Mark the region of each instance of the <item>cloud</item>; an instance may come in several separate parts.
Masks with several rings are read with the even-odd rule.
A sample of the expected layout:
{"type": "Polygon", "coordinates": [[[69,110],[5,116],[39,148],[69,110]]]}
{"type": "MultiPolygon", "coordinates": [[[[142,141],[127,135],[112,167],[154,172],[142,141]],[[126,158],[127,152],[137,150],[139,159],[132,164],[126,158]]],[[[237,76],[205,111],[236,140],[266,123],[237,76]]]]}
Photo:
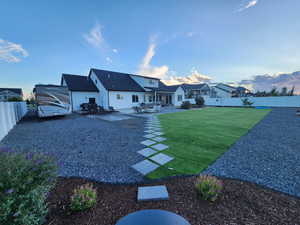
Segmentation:
{"type": "Polygon", "coordinates": [[[195,69],[192,69],[190,74],[186,76],[182,76],[170,75],[161,81],[168,85],[173,85],[185,83],[190,84],[200,83],[207,82],[211,81],[212,79],[211,77],[200,73],[195,69]]]}
{"type": "Polygon", "coordinates": [[[273,88],[276,88],[280,90],[282,87],[286,87],[290,89],[294,86],[297,93],[300,93],[300,71],[296,72],[290,73],[279,73],[272,75],[268,74],[262,75],[256,75],[251,79],[246,80],[242,80],[239,84],[248,88],[253,91],[269,91],[273,88]]]}
{"type": "Polygon", "coordinates": [[[108,63],[112,63],[112,59],[110,57],[106,57],[105,59],[108,63]]]}
{"type": "Polygon", "coordinates": [[[118,53],[118,50],[117,49],[113,49],[111,50],[115,53],[118,53]]]}
{"type": "Polygon", "coordinates": [[[241,12],[245,10],[255,6],[258,2],[258,0],[250,0],[252,1],[248,1],[246,5],[242,6],[238,11],[239,12],[241,12]]]}
{"type": "Polygon", "coordinates": [[[196,35],[196,32],[187,32],[186,35],[188,37],[192,37],[196,35]]]}
{"type": "Polygon", "coordinates": [[[103,47],[104,44],[105,46],[105,41],[102,34],[102,27],[99,23],[95,23],[97,24],[89,31],[89,33],[83,35],[84,39],[91,45],[94,47],[99,48],[103,47]]]}
{"type": "Polygon", "coordinates": [[[21,61],[21,57],[26,57],[29,55],[27,51],[19,44],[14,43],[6,40],[0,39],[0,61],[11,62],[19,62],[21,61]]]}
{"type": "Polygon", "coordinates": [[[162,78],[166,76],[169,69],[168,66],[165,65],[161,66],[155,66],[151,65],[151,61],[154,56],[155,56],[156,42],[156,36],[151,36],[150,39],[150,43],[147,51],[143,59],[141,65],[140,63],[139,69],[137,73],[141,75],[149,76],[158,78],[162,78]]]}

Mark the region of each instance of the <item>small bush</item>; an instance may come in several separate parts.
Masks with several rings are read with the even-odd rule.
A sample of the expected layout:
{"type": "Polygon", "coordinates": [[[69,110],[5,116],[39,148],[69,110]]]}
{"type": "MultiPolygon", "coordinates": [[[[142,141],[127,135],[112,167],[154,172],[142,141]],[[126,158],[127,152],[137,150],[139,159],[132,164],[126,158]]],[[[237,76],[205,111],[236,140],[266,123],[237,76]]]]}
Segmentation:
{"type": "Polygon", "coordinates": [[[195,186],[199,196],[202,199],[210,201],[214,201],[218,198],[222,191],[223,187],[223,183],[215,177],[207,175],[201,175],[197,180],[195,186]]]}
{"type": "Polygon", "coordinates": [[[48,193],[55,182],[56,174],[56,166],[48,157],[39,155],[26,155],[9,151],[10,150],[5,151],[0,149],[0,217],[0,224],[29,225],[38,225],[44,222],[44,218],[47,213],[47,209],[46,198],[48,193]]]}
{"type": "Polygon", "coordinates": [[[198,105],[200,107],[204,106],[205,101],[203,97],[199,96],[195,98],[196,105],[198,105]]]}
{"type": "Polygon", "coordinates": [[[250,101],[249,100],[248,98],[244,98],[243,100],[242,98],[242,102],[245,107],[251,107],[254,103],[250,101]]]}
{"type": "Polygon", "coordinates": [[[74,190],[74,192],[72,196],[71,197],[71,203],[70,207],[72,211],[82,211],[91,208],[96,204],[97,198],[97,194],[96,189],[93,188],[92,184],[85,184],[74,190]]]}
{"type": "Polygon", "coordinates": [[[192,104],[188,101],[184,101],[183,103],[182,101],[181,108],[184,109],[191,109],[192,108],[192,104]]]}
{"type": "Polygon", "coordinates": [[[24,100],[20,97],[11,97],[6,101],[11,102],[20,102],[24,100]]]}

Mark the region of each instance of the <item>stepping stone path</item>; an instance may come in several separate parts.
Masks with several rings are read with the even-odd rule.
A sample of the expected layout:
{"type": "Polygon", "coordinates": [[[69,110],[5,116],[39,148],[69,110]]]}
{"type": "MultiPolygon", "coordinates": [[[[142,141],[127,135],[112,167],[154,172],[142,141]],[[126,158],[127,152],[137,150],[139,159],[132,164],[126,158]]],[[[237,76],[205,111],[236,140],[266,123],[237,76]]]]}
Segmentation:
{"type": "Polygon", "coordinates": [[[152,145],[156,143],[157,142],[153,141],[147,139],[147,140],[141,142],[141,144],[148,146],[152,145]]]}
{"type": "Polygon", "coordinates": [[[149,160],[146,160],[142,161],[132,166],[132,168],[144,175],[145,175],[153,171],[159,167],[160,166],[156,164],[149,161],[149,160]]]}
{"type": "Polygon", "coordinates": [[[138,198],[137,196],[138,201],[142,201],[159,200],[167,200],[169,199],[169,195],[167,189],[165,185],[161,185],[159,186],[155,186],[139,187],[138,190],[138,198]]]}
{"type": "Polygon", "coordinates": [[[154,154],[158,152],[150,148],[146,148],[144,149],[143,149],[137,152],[140,154],[144,156],[145,157],[149,157],[149,156],[154,154]]]}
{"type": "Polygon", "coordinates": [[[161,165],[163,165],[174,159],[174,158],[162,153],[160,153],[156,155],[151,157],[150,159],[155,162],[161,165]]]}
{"type": "Polygon", "coordinates": [[[143,132],[148,133],[143,136],[144,137],[148,139],[143,141],[140,143],[148,147],[143,149],[142,149],[136,152],[140,154],[145,157],[151,159],[149,160],[144,160],[132,166],[132,168],[144,175],[146,175],[163,165],[164,165],[174,159],[173,157],[167,155],[162,153],[157,152],[162,151],[168,148],[168,146],[159,142],[161,142],[168,140],[164,137],[160,137],[165,133],[161,132],[161,127],[160,122],[154,115],[153,117],[148,119],[145,123],[145,131],[143,132]],[[150,158],[148,157],[153,156],[150,158]]]}
{"type": "Polygon", "coordinates": [[[163,144],[157,144],[155,145],[154,145],[151,147],[157,150],[160,151],[164,150],[168,148],[168,146],[163,144]]]}

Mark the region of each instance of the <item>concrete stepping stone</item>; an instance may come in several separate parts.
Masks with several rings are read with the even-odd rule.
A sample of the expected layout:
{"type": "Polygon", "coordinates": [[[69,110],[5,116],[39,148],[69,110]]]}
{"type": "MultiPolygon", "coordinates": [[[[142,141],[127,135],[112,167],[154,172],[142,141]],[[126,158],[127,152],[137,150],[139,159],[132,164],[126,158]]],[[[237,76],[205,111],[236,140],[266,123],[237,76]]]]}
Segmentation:
{"type": "Polygon", "coordinates": [[[142,137],[148,138],[152,138],[152,139],[158,135],[150,134],[152,133],[145,135],[142,137]]]}
{"type": "Polygon", "coordinates": [[[140,173],[144,175],[145,175],[153,171],[159,167],[160,166],[156,164],[151,162],[148,160],[144,160],[140,162],[133,165],[132,164],[132,168],[139,172],[140,173]]]}
{"type": "Polygon", "coordinates": [[[168,146],[163,144],[158,144],[151,146],[153,149],[160,151],[164,150],[168,148],[168,146]]]}
{"type": "Polygon", "coordinates": [[[155,162],[161,165],[163,165],[173,160],[174,158],[162,153],[160,153],[156,155],[149,158],[150,159],[155,162]]]}
{"type": "Polygon", "coordinates": [[[163,200],[167,200],[169,199],[169,195],[167,189],[165,185],[158,185],[160,186],[155,186],[139,187],[138,189],[138,193],[137,200],[140,201],[154,201],[163,200]]]}
{"type": "Polygon", "coordinates": [[[143,132],[147,133],[154,133],[155,131],[151,129],[148,129],[143,132]]]}
{"type": "Polygon", "coordinates": [[[167,140],[167,139],[163,137],[158,136],[156,137],[149,137],[155,141],[159,142],[163,142],[163,141],[167,140]]]}
{"type": "Polygon", "coordinates": [[[149,156],[154,154],[158,152],[150,148],[145,148],[137,152],[140,154],[144,156],[145,157],[149,157],[149,156]]]}
{"type": "Polygon", "coordinates": [[[141,144],[148,146],[155,144],[156,142],[148,139],[146,140],[141,142],[141,144]]]}
{"type": "Polygon", "coordinates": [[[162,132],[155,132],[152,134],[158,135],[156,136],[164,135],[164,133],[162,132]]]}

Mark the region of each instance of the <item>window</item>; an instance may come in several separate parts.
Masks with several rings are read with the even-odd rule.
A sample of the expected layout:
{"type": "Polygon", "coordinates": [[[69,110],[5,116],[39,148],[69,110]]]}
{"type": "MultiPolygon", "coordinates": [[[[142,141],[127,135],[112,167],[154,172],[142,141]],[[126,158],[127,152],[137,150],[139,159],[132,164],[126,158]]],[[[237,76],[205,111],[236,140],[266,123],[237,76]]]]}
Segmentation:
{"type": "Polygon", "coordinates": [[[89,104],[95,104],[96,103],[96,99],[94,98],[89,98],[89,104]]]}
{"type": "Polygon", "coordinates": [[[177,95],[177,99],[178,101],[182,101],[182,95],[177,95]]]}
{"type": "Polygon", "coordinates": [[[139,102],[139,100],[138,95],[132,95],[132,101],[133,103],[138,102],[139,102]]]}
{"type": "Polygon", "coordinates": [[[154,80],[150,79],[149,82],[149,84],[154,84],[154,80]]]}
{"type": "Polygon", "coordinates": [[[152,96],[149,96],[148,98],[149,102],[152,102],[152,96]]]}
{"type": "Polygon", "coordinates": [[[124,98],[119,94],[117,94],[117,99],[120,100],[124,98]]]}

